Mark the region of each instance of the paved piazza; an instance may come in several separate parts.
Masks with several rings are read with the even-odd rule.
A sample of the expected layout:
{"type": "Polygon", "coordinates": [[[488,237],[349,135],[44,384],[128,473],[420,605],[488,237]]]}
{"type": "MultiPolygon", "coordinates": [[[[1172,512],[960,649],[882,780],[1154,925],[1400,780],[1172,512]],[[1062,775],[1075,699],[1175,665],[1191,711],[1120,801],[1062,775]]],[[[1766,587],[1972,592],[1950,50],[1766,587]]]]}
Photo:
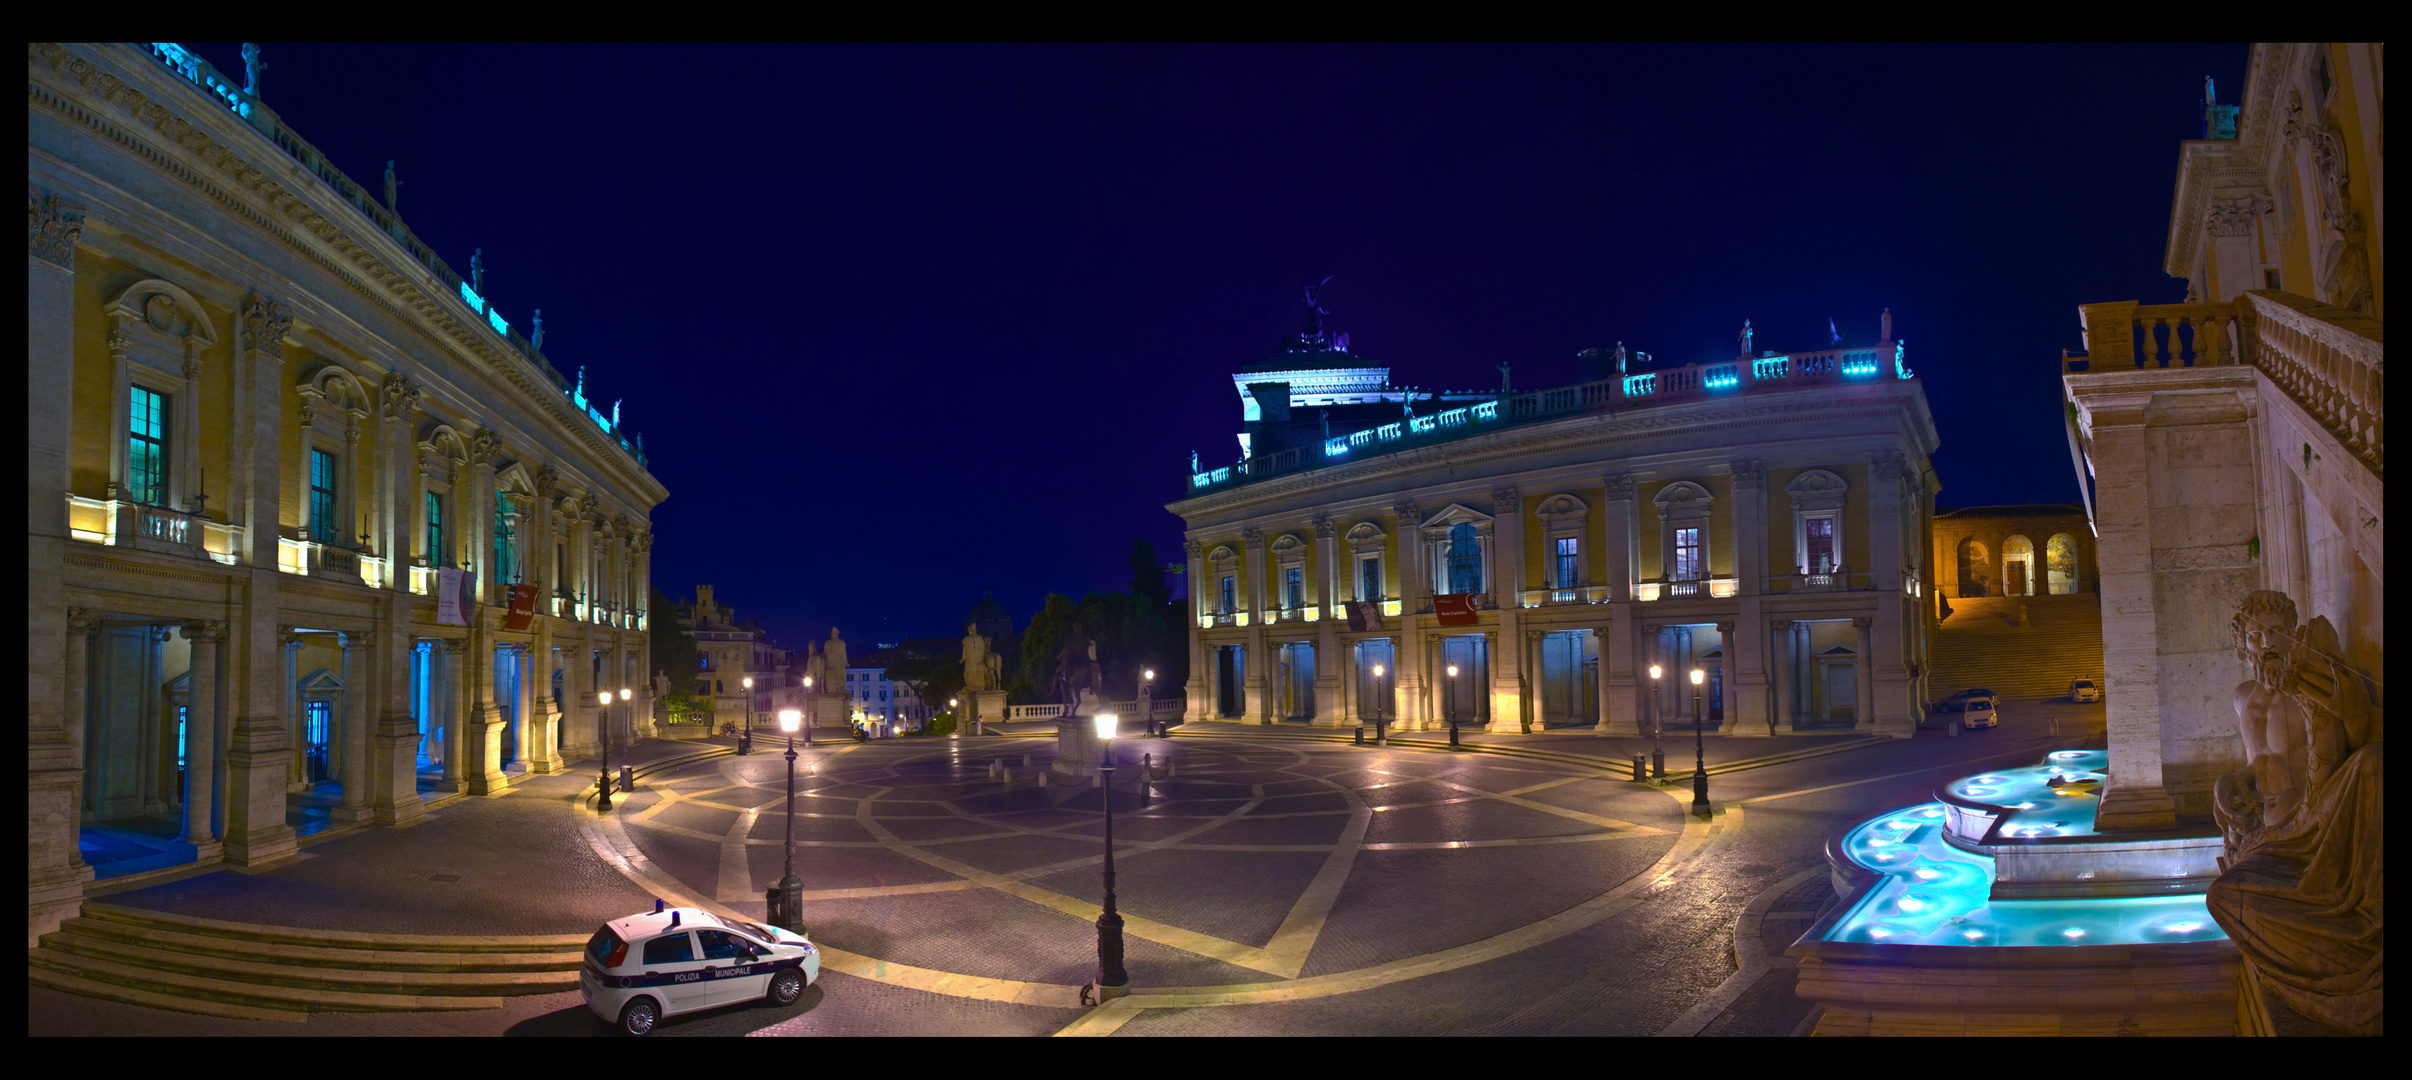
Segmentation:
{"type": "MultiPolygon", "coordinates": [[[[1134,993],[1102,1009],[1079,1008],[1078,988],[1093,977],[1102,849],[1098,791],[1055,806],[1033,779],[1053,759],[1053,739],[1023,737],[825,744],[800,751],[796,829],[807,926],[827,952],[823,980],[790,1008],[754,1005],[670,1020],[660,1034],[1069,1034],[1794,1034],[1808,1025],[1781,949],[1833,902],[1820,854],[1826,836],[1871,812],[1924,799],[1936,783],[1970,769],[2026,761],[2048,747],[2099,743],[2100,707],[2037,702],[2013,708],[2001,729],[1965,737],[1709,739],[1712,786],[1716,816],[1690,817],[1688,783],[1658,788],[1588,764],[1404,747],[1360,747],[1238,727],[1116,742],[1125,779],[1143,754],[1171,774],[1152,783],[1149,806],[1116,797],[1117,885],[1134,993]]],[[[763,889],[781,874],[785,761],[767,740],[751,755],[675,763],[714,746],[660,741],[639,745],[639,791],[598,815],[581,775],[524,778],[504,797],[444,802],[423,826],[330,836],[279,868],[204,874],[99,896],[103,903],[243,922],[394,933],[568,934],[662,898],[763,917],[763,889]]],[[[303,1023],[267,1024],[162,1012],[33,988],[29,1031],[62,1033],[423,1034],[607,1035],[572,992],[500,999],[497,1008],[450,1014],[313,1014],[303,1023]]],[[[1617,763],[1649,742],[1570,735],[1479,739],[1617,763]]],[[[1669,740],[1669,768],[1685,773],[1689,749],[1669,740]]]]}

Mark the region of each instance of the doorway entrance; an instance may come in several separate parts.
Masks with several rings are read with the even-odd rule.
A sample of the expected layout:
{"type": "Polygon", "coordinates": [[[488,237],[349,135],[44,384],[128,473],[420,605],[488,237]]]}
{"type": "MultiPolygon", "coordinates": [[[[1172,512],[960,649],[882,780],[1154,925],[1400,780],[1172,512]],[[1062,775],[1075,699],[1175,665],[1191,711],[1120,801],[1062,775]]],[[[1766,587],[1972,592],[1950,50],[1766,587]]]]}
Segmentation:
{"type": "Polygon", "coordinates": [[[1461,724],[1486,723],[1490,720],[1488,652],[1488,639],[1483,634],[1449,636],[1442,639],[1441,668],[1435,674],[1441,692],[1443,721],[1461,724]],[[1446,673],[1452,665],[1458,670],[1454,678],[1446,673]]]}
{"type": "Polygon", "coordinates": [[[1358,720],[1395,719],[1398,714],[1394,692],[1399,682],[1394,647],[1388,639],[1358,641],[1354,646],[1356,657],[1358,720]]]}
{"type": "Polygon", "coordinates": [[[1281,678],[1279,716],[1284,719],[1299,720],[1311,719],[1317,712],[1314,692],[1316,656],[1311,643],[1292,643],[1278,647],[1281,678]]]}
{"type": "Polygon", "coordinates": [[[1244,703],[1242,692],[1245,673],[1245,651],[1243,646],[1227,645],[1216,647],[1216,715],[1222,718],[1236,718],[1243,715],[1244,703]]]}

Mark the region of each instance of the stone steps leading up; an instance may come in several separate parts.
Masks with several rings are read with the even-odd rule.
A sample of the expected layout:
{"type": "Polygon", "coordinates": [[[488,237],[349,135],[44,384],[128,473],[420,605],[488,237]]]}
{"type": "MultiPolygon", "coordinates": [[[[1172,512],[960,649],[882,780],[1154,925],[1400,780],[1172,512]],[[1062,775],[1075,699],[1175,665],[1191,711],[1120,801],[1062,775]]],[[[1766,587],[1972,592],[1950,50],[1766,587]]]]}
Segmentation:
{"type": "Polygon", "coordinates": [[[2065,697],[2072,679],[2086,677],[2101,683],[2104,671],[2099,597],[2090,593],[2058,596],[1962,598],[1949,601],[1953,614],[1942,623],[1930,649],[1933,667],[1929,688],[1937,699],[1971,686],[1982,686],[2009,697],[2065,697]]]}
{"type": "Polygon", "coordinates": [[[504,937],[384,935],[243,924],[89,903],[83,915],[69,920],[29,952],[29,982],[61,991],[137,1005],[244,1019],[297,1019],[310,1012],[444,1011],[492,1008],[505,996],[563,992],[575,989],[583,936],[504,937]]]}

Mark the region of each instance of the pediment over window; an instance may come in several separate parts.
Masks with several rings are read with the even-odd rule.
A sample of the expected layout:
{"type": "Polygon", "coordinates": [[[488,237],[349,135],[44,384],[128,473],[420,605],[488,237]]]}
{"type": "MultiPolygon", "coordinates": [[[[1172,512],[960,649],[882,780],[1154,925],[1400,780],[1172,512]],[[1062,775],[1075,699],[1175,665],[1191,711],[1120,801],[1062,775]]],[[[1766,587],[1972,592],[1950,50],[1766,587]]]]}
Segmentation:
{"type": "Polygon", "coordinates": [[[297,691],[302,693],[325,692],[338,692],[345,689],[346,685],[340,675],[330,669],[319,668],[298,680],[296,686],[297,691]]]}
{"type": "Polygon", "coordinates": [[[1488,526],[1495,520],[1492,516],[1470,508],[1460,503],[1451,503],[1440,511],[1428,517],[1420,525],[1427,530],[1443,528],[1470,521],[1480,526],[1488,526]]]}
{"type": "Polygon", "coordinates": [[[496,475],[496,491],[534,497],[535,485],[533,475],[523,462],[514,462],[499,470],[496,475]]]}
{"type": "Polygon", "coordinates": [[[187,290],[161,279],[146,279],[129,286],[103,308],[121,329],[132,331],[142,327],[171,339],[190,342],[205,350],[216,343],[215,332],[204,307],[187,290]]]}
{"type": "Polygon", "coordinates": [[[1229,544],[1217,546],[1209,551],[1206,557],[1210,563],[1228,563],[1236,561],[1238,555],[1229,544]]]}
{"type": "Polygon", "coordinates": [[[1588,509],[1584,502],[1570,494],[1559,494],[1545,498],[1535,513],[1543,517],[1581,516],[1587,513],[1588,509]]]}
{"type": "Polygon", "coordinates": [[[1351,543],[1361,543],[1379,541],[1386,538],[1385,532],[1375,522],[1365,521],[1352,526],[1344,536],[1351,543]]]}
{"type": "Polygon", "coordinates": [[[466,462],[468,458],[468,440],[450,425],[440,422],[430,422],[422,432],[417,442],[422,449],[432,451],[459,462],[466,462]]]}
{"type": "Polygon", "coordinates": [[[356,377],[346,369],[334,363],[324,363],[299,382],[297,389],[304,398],[324,402],[329,406],[352,414],[360,420],[369,416],[371,397],[356,377]]]}
{"type": "Polygon", "coordinates": [[[1800,474],[1787,484],[1785,490],[1791,498],[1791,505],[1794,510],[1810,510],[1829,509],[1841,507],[1849,485],[1838,474],[1822,469],[1809,469],[1800,474]]]}
{"type": "Polygon", "coordinates": [[[1296,533],[1285,533],[1273,540],[1270,546],[1272,551],[1285,554],[1297,551],[1305,547],[1305,543],[1296,533]]]}
{"type": "Polygon", "coordinates": [[[1677,481],[1664,486],[1652,497],[1662,517],[1698,516],[1707,514],[1712,500],[1711,493],[1704,487],[1691,481],[1677,481]]]}
{"type": "Polygon", "coordinates": [[[1839,643],[1817,653],[1821,657],[1856,657],[1856,650],[1848,645],[1839,643]]]}

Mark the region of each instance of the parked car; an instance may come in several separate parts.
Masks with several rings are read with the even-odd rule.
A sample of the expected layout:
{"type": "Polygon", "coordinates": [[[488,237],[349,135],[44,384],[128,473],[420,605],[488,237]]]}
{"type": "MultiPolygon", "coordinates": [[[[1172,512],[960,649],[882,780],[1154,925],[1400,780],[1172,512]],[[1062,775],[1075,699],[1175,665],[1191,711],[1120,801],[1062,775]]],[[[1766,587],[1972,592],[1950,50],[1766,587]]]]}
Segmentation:
{"type": "Polygon", "coordinates": [[[724,919],[700,908],[661,908],[656,911],[612,920],[590,937],[581,966],[580,988],[589,1010],[631,1035],[648,1035],[663,1017],[767,998],[777,1005],[792,1004],[818,976],[821,961],[816,948],[802,935],[742,920],[724,919]]]}
{"type": "Polygon", "coordinates": [[[1997,699],[1991,696],[1977,696],[1960,699],[1962,727],[1970,730],[1995,727],[1998,723],[1996,704],[1997,699]]]}
{"type": "Polygon", "coordinates": [[[2081,703],[2101,701],[2100,691],[2096,683],[2091,679],[2079,678],[2072,682],[2069,696],[2071,701],[2081,703]]]}

